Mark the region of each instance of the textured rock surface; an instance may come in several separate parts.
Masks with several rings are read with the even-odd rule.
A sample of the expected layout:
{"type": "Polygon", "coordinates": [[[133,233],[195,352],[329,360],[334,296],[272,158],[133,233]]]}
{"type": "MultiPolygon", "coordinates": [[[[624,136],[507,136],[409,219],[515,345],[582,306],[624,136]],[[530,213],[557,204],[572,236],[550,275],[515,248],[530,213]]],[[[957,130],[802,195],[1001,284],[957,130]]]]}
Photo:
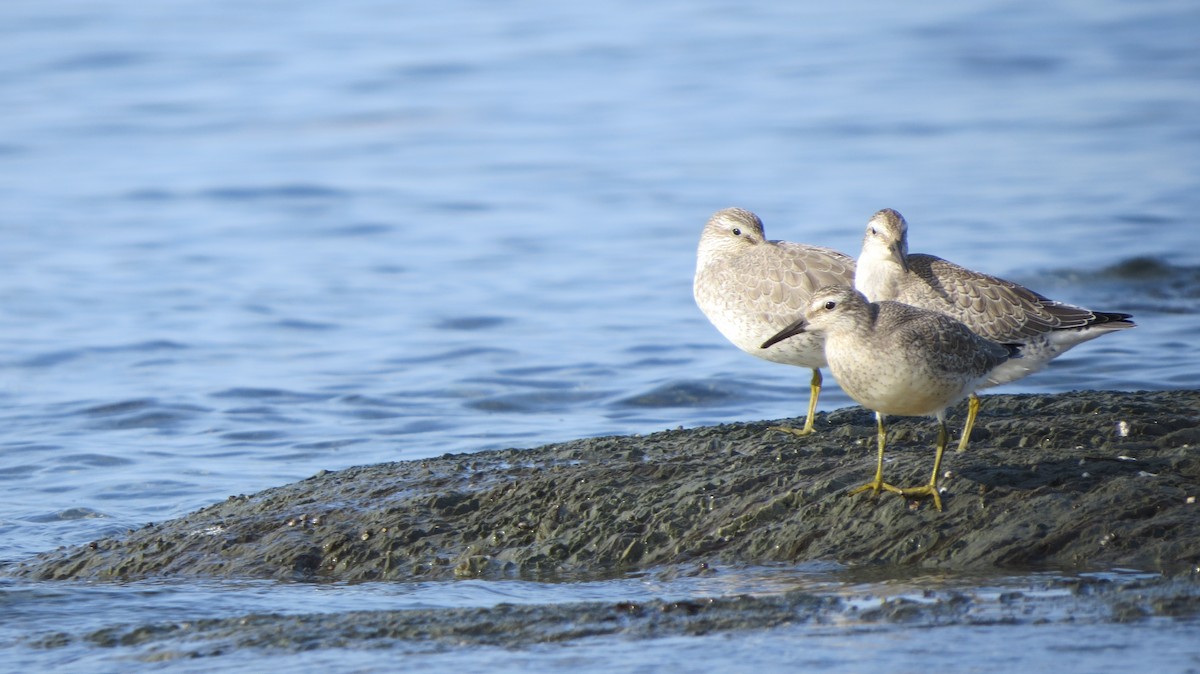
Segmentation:
{"type": "MultiPolygon", "coordinates": [[[[701,568],[709,564],[756,564],[826,560],[848,565],[887,565],[945,569],[1132,568],[1175,574],[1194,572],[1200,557],[1200,390],[987,396],[969,452],[947,454],[943,513],[891,494],[848,497],[845,491],[868,480],[874,467],[874,423],[871,413],[854,407],[819,416],[816,435],[799,438],[768,431],[769,422],[725,425],[636,436],[587,439],[523,450],[492,451],[322,473],[297,483],[227,500],[184,517],[76,548],[53,551],[4,569],[12,575],[43,579],[132,579],[158,576],[287,578],[340,580],[586,576],[657,567],[701,568]]],[[[933,460],[934,423],[925,419],[894,419],[890,429],[886,478],[901,487],[924,483],[933,460]]]]}

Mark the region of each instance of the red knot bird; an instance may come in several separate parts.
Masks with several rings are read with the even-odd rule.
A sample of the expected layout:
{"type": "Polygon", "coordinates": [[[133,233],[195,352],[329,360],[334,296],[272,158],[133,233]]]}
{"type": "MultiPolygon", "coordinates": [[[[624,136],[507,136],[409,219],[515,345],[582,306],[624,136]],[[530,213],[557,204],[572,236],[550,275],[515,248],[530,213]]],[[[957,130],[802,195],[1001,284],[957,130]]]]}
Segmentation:
{"type": "MultiPolygon", "coordinates": [[[[1130,314],[1096,311],[1052,300],[1018,284],[966,268],[932,255],[908,253],[907,223],[901,214],[891,209],[883,209],[874,214],[868,223],[853,285],[872,301],[892,300],[945,314],[963,323],[980,336],[996,342],[1020,344],[1022,357],[1000,364],[990,376],[990,386],[1013,382],[1037,371],[1072,347],[1110,332],[1135,327],[1130,314]]],[[[966,449],[979,409],[979,397],[971,393],[967,418],[958,446],[959,452],[966,449]]]]}
{"type": "Polygon", "coordinates": [[[853,490],[849,494],[886,490],[907,497],[931,496],[938,511],[943,508],[937,482],[947,438],[945,409],[989,383],[991,372],[1018,354],[1018,346],[995,343],[977,335],[960,322],[946,315],[896,302],[870,303],[863,294],[846,285],[824,287],[814,293],[801,318],[762,343],[764,349],[810,334],[823,338],[828,366],[844,392],[860,404],[876,413],[878,454],[874,480],[853,490]],[[916,416],[935,416],[939,426],[933,471],[927,485],[902,489],[882,481],[886,431],[885,415],[916,416]]]}
{"type": "Polygon", "coordinates": [[[854,268],[853,258],[832,249],[765,238],[762,221],[754,213],[740,208],[729,208],[717,212],[708,221],[700,238],[694,282],[694,299],[706,316],[727,339],[747,353],[774,362],[811,368],[810,399],[803,429],[776,427],[773,429],[800,435],[812,433],[816,407],[822,383],[820,368],[826,365],[821,339],[814,335],[802,335],[768,349],[759,348],[763,341],[785,327],[806,307],[813,292],[824,285],[852,283],[854,268]]]}

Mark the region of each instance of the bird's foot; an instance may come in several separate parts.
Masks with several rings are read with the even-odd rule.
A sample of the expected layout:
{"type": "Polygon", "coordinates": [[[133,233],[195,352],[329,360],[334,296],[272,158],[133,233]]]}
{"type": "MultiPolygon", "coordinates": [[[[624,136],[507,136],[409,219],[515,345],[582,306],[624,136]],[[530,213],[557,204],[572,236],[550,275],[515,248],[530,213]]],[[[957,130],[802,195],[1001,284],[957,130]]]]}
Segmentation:
{"type": "Polygon", "coordinates": [[[886,491],[898,494],[903,494],[903,490],[890,484],[883,482],[882,479],[878,479],[848,491],[848,495],[852,496],[867,491],[871,491],[873,495],[877,495],[882,491],[886,491]]]}
{"type": "Polygon", "coordinates": [[[942,512],[942,506],[939,491],[936,485],[931,483],[921,486],[901,489],[896,492],[906,497],[914,497],[931,496],[937,511],[942,512]]]}
{"type": "Polygon", "coordinates": [[[801,437],[809,435],[813,433],[815,429],[811,425],[807,425],[802,428],[797,428],[785,426],[774,426],[768,427],[767,431],[774,431],[801,437]]]}

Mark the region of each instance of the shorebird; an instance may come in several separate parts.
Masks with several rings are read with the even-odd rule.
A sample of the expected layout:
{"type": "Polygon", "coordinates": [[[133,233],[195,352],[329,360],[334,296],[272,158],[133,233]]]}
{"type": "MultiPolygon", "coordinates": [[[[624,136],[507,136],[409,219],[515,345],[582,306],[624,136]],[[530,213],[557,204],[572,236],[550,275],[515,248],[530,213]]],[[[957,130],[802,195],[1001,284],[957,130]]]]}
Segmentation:
{"type": "MultiPolygon", "coordinates": [[[[991,375],[989,386],[1010,383],[1042,369],[1052,360],[1074,346],[1114,331],[1135,327],[1130,314],[1095,311],[1052,300],[1018,284],[966,268],[932,255],[908,253],[907,224],[900,212],[883,208],[868,221],[853,286],[873,301],[892,300],[943,313],[964,323],[974,332],[995,342],[1020,344],[1022,357],[1002,363],[991,375]]],[[[958,452],[966,449],[980,406],[978,395],[971,393],[966,423],[958,445],[958,452]]]]}
{"type": "Polygon", "coordinates": [[[807,305],[812,292],[824,285],[853,282],[854,258],[832,249],[790,242],[766,240],[761,219],[752,212],[737,207],[717,211],[707,222],[700,238],[693,289],[695,301],[712,324],[732,343],[749,354],[774,362],[811,368],[810,397],[804,428],[772,427],[776,430],[802,435],[812,433],[816,407],[822,383],[820,368],[825,366],[822,341],[814,335],[803,335],[771,349],[759,349],[763,341],[789,324],[807,305]]]}
{"type": "Polygon", "coordinates": [[[823,338],[829,367],[843,390],[858,403],[876,412],[878,455],[874,480],[850,491],[851,495],[871,490],[875,495],[884,490],[906,496],[931,496],[938,512],[942,510],[937,481],[948,436],[944,410],[988,383],[990,374],[1018,353],[1018,347],[996,343],[975,334],[962,323],[940,313],[890,301],[870,303],[865,296],[845,284],[818,289],[801,318],[762,343],[763,350],[809,334],[823,338]],[[886,415],[935,416],[939,425],[933,471],[927,485],[902,489],[883,481],[886,415]]]}

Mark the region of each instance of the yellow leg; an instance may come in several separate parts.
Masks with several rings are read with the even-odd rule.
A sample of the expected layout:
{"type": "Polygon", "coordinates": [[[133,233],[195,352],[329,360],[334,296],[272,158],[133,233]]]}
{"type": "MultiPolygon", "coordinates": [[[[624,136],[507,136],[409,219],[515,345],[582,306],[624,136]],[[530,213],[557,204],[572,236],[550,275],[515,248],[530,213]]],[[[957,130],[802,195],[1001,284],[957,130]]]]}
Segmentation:
{"type": "Polygon", "coordinates": [[[928,484],[922,486],[898,490],[904,496],[932,496],[935,507],[938,511],[943,511],[937,485],[937,481],[940,470],[940,466],[944,451],[948,441],[948,433],[944,417],[939,417],[939,428],[937,446],[933,471],[928,484]]]}
{"type": "Polygon", "coordinates": [[[975,393],[971,393],[969,398],[968,409],[968,413],[964,429],[957,448],[958,453],[966,450],[980,406],[980,399],[975,393]]]}
{"type": "Polygon", "coordinates": [[[854,495],[868,490],[877,495],[881,490],[902,494],[902,490],[892,485],[883,482],[882,474],[886,432],[884,427],[883,414],[876,412],[878,453],[875,477],[873,481],[851,490],[847,495],[854,495]]]}
{"type": "Polygon", "coordinates": [[[810,397],[805,424],[802,429],[798,429],[784,426],[774,426],[767,429],[799,436],[805,436],[814,432],[814,420],[816,408],[823,380],[819,369],[814,368],[810,385],[810,397]]]}

